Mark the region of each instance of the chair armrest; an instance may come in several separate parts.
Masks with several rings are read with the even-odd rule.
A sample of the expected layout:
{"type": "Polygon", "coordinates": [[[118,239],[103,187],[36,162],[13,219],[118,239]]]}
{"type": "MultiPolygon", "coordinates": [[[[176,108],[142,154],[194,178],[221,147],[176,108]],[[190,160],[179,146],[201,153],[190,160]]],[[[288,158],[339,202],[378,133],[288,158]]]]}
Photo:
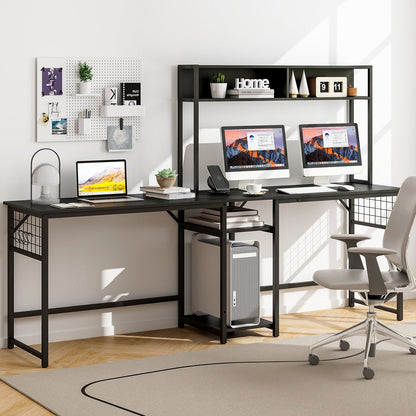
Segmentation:
{"type": "Polygon", "coordinates": [[[337,235],[332,235],[331,238],[334,239],[344,242],[350,241],[353,242],[353,241],[357,242],[361,241],[372,238],[366,235],[356,234],[335,234],[337,235]]]}
{"type": "Polygon", "coordinates": [[[375,255],[376,257],[382,255],[386,256],[389,255],[393,254],[397,254],[397,251],[395,250],[379,247],[354,247],[347,250],[352,253],[357,253],[363,255],[367,255],[365,254],[371,255],[375,255]]]}
{"type": "Polygon", "coordinates": [[[387,294],[387,290],[377,261],[377,257],[382,255],[386,256],[388,255],[398,253],[394,250],[384,248],[374,247],[354,247],[348,249],[348,252],[353,254],[362,255],[365,259],[369,284],[369,290],[370,294],[375,295],[382,295],[387,294]]]}
{"type": "MultiPolygon", "coordinates": [[[[345,243],[348,249],[353,248],[351,247],[356,247],[358,242],[371,238],[369,236],[357,234],[337,234],[330,237],[332,238],[341,241],[345,243]]],[[[364,269],[360,256],[356,254],[348,252],[348,263],[350,269],[364,269]]]]}

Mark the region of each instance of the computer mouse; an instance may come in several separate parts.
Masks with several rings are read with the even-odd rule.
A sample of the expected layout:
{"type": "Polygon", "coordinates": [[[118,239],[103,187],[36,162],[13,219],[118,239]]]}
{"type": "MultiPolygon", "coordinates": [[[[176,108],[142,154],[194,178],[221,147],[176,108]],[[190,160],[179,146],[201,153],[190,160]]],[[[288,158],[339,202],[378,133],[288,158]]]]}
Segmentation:
{"type": "Polygon", "coordinates": [[[336,189],[339,191],[352,191],[356,188],[353,187],[355,186],[344,184],[341,185],[341,184],[336,187],[336,189]]]}

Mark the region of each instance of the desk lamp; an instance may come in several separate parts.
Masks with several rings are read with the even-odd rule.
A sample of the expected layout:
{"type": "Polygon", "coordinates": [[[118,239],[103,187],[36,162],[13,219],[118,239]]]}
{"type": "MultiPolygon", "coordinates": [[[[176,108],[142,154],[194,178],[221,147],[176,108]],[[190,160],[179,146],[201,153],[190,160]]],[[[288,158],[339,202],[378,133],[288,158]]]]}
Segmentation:
{"type": "Polygon", "coordinates": [[[47,148],[42,148],[33,155],[31,159],[31,202],[34,204],[43,205],[47,205],[60,202],[61,175],[60,170],[60,159],[58,155],[54,150],[47,148]],[[55,154],[58,162],[57,167],[50,163],[41,163],[33,170],[33,161],[35,156],[42,151],[49,151],[55,154]]]}

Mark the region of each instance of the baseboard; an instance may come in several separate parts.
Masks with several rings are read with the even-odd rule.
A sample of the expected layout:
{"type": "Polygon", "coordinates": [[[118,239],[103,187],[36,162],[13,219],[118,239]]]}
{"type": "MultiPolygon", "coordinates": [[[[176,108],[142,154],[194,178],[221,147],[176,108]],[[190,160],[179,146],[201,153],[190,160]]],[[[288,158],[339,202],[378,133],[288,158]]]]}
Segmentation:
{"type": "MultiPolygon", "coordinates": [[[[99,337],[110,335],[131,333],[168,328],[177,327],[177,318],[164,318],[164,319],[135,322],[114,326],[77,328],[68,330],[64,330],[50,331],[49,336],[49,342],[56,342],[90,338],[99,337]]],[[[40,333],[35,334],[21,335],[22,336],[16,335],[16,339],[28,345],[38,345],[40,342],[40,333]]],[[[7,348],[7,339],[3,338],[0,343],[1,348],[7,348]]]]}

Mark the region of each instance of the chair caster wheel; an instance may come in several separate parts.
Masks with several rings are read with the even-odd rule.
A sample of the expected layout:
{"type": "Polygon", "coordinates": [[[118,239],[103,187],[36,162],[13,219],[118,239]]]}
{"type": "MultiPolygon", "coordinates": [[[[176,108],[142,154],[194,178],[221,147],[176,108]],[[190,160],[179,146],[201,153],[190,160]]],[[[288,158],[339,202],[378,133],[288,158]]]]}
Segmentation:
{"type": "Polygon", "coordinates": [[[350,345],[347,341],[343,340],[340,340],[339,345],[340,350],[344,351],[348,351],[350,347],[350,345]]]}
{"type": "Polygon", "coordinates": [[[318,356],[313,354],[309,354],[309,358],[308,358],[310,365],[313,365],[314,366],[319,364],[319,358],[318,356]]]}
{"type": "Polygon", "coordinates": [[[368,380],[373,378],[375,373],[374,372],[370,367],[364,367],[363,372],[362,372],[365,379],[369,379],[368,380]]]}
{"type": "Polygon", "coordinates": [[[416,355],[416,349],[411,347],[410,346],[409,351],[410,353],[414,355],[416,355]]]}

